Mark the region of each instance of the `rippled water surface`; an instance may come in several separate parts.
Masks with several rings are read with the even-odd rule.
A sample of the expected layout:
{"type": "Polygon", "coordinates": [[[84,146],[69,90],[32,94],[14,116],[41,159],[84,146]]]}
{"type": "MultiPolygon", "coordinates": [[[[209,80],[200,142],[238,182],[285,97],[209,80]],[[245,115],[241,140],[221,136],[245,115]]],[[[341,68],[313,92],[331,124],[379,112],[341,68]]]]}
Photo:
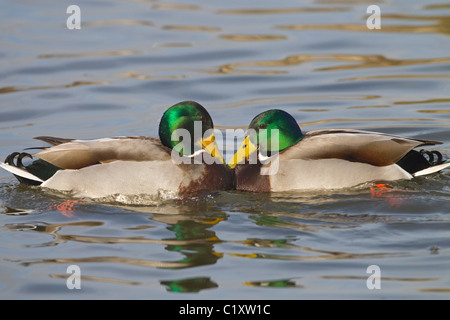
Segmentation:
{"type": "MultiPolygon", "coordinates": [[[[437,150],[450,155],[450,5],[442,1],[366,1],[362,0],[256,1],[76,1],[81,10],[81,30],[67,30],[67,8],[72,1],[10,1],[3,1],[0,18],[0,157],[39,144],[31,138],[41,135],[86,139],[122,135],[157,135],[158,121],[166,108],[182,100],[196,100],[208,109],[218,129],[245,128],[255,115],[274,106],[292,113],[304,131],[328,128],[358,128],[444,142],[437,150]],[[373,3],[381,8],[381,29],[368,30],[366,8],[373,3]]],[[[0,299],[77,299],[81,298],[134,299],[450,299],[450,172],[392,184],[390,189],[375,189],[368,186],[336,192],[257,194],[230,191],[206,194],[190,199],[146,202],[142,199],[125,202],[96,203],[21,185],[10,174],[0,171],[0,299]],[[81,290],[66,287],[69,265],[78,265],[81,272],[81,290]],[[368,290],[369,265],[377,265],[381,272],[381,289],[368,290]]],[[[229,158],[235,147],[228,142],[223,153],[229,158]]]]}

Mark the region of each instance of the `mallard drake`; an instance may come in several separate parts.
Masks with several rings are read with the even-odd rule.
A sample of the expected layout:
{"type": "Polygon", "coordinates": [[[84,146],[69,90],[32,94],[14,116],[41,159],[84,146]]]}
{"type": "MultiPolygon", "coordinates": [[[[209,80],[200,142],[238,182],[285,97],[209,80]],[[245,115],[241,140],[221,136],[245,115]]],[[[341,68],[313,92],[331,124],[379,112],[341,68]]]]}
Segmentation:
{"type": "Polygon", "coordinates": [[[441,144],[437,141],[414,139],[380,133],[358,130],[335,129],[317,130],[304,134],[295,119],[285,111],[274,109],[258,114],[251,122],[246,136],[241,146],[229,162],[229,166],[235,170],[237,190],[260,192],[280,192],[294,190],[338,189],[352,187],[368,182],[380,180],[388,181],[407,179],[436,172],[450,166],[450,160],[444,161],[441,153],[437,151],[417,151],[412,149],[422,146],[441,144]]]}
{"type": "Polygon", "coordinates": [[[4,163],[0,162],[0,166],[11,172],[23,183],[38,185],[45,188],[71,192],[75,195],[93,198],[100,198],[116,195],[159,195],[163,194],[175,197],[183,197],[196,194],[201,191],[234,189],[234,172],[227,167],[215,141],[213,121],[205,108],[193,101],[183,101],[165,111],[159,124],[159,139],[145,136],[117,137],[89,140],[66,139],[43,136],[34,138],[52,145],[35,154],[38,159],[25,167],[22,160],[26,157],[33,158],[32,154],[15,152],[7,157],[4,163]]]}

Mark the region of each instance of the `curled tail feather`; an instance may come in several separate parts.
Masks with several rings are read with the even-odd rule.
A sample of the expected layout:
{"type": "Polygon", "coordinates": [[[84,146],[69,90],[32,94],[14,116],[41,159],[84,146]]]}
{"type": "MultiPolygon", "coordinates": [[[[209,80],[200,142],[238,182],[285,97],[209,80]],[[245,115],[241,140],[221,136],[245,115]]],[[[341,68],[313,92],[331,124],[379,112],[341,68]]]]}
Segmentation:
{"type": "Polygon", "coordinates": [[[35,160],[30,165],[25,166],[22,161],[25,157],[26,158],[34,159],[30,154],[23,152],[24,153],[15,152],[6,157],[5,162],[6,163],[0,162],[0,167],[14,174],[14,175],[20,182],[31,185],[39,185],[46,180],[53,176],[57,171],[61,169],[43,160],[39,159],[35,160]]]}
{"type": "Polygon", "coordinates": [[[397,164],[398,165],[415,177],[422,176],[438,172],[447,168],[450,167],[450,160],[444,160],[442,154],[438,151],[432,150],[434,151],[420,150],[421,151],[412,150],[401,159],[397,164]]]}

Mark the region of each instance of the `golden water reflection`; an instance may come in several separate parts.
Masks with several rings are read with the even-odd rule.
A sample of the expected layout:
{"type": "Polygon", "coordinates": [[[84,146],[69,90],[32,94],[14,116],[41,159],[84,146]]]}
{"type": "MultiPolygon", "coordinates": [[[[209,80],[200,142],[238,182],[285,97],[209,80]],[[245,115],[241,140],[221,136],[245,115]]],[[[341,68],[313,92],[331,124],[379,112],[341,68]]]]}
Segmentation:
{"type": "MultiPolygon", "coordinates": [[[[450,34],[450,32],[447,21],[444,23],[439,23],[435,25],[421,26],[402,25],[400,26],[384,25],[379,29],[373,32],[401,33],[437,33],[450,34]]],[[[280,29],[291,30],[338,30],[345,31],[362,32],[366,32],[373,31],[368,29],[366,25],[362,24],[324,24],[310,25],[297,24],[293,25],[283,25],[276,27],[280,29]]]]}
{"type": "Polygon", "coordinates": [[[111,83],[107,81],[75,81],[73,82],[65,85],[43,86],[11,86],[0,88],[0,94],[6,94],[19,92],[39,90],[60,89],[69,88],[88,85],[107,85],[111,83]]]}
{"type": "MultiPolygon", "coordinates": [[[[421,282],[436,281],[440,279],[438,278],[422,278],[402,277],[387,277],[383,275],[383,280],[390,281],[395,281],[416,282],[421,282]]],[[[348,279],[363,280],[367,280],[367,277],[363,276],[345,275],[322,275],[324,276],[319,276],[319,278],[324,279],[348,279]]]]}
{"type": "Polygon", "coordinates": [[[365,76],[361,76],[348,78],[344,78],[337,80],[340,81],[345,81],[366,80],[388,79],[443,79],[450,78],[450,75],[436,74],[399,74],[397,75],[383,75],[365,76]]]}
{"type": "Polygon", "coordinates": [[[230,256],[243,258],[258,259],[284,260],[287,261],[314,261],[350,259],[364,259],[368,258],[375,259],[391,257],[396,257],[403,256],[406,254],[396,253],[391,253],[385,252],[375,253],[357,254],[342,252],[336,252],[328,251],[316,250],[309,248],[304,248],[310,251],[319,253],[323,253],[325,254],[309,255],[302,256],[292,255],[271,254],[261,253],[229,253],[230,256]]]}
{"type": "Polygon", "coordinates": [[[437,293],[450,293],[450,288],[425,288],[418,291],[422,292],[437,293]]]}
{"type": "Polygon", "coordinates": [[[320,4],[336,4],[340,5],[345,4],[380,4],[385,3],[385,0],[316,0],[313,2],[320,4]]]}
{"type": "Polygon", "coordinates": [[[417,110],[416,112],[422,113],[426,113],[443,114],[450,114],[450,110],[417,110]]]}
{"type": "Polygon", "coordinates": [[[186,77],[185,75],[152,75],[138,74],[133,71],[129,71],[131,72],[128,72],[120,74],[120,76],[130,78],[138,79],[142,80],[153,79],[182,79],[186,77]]]}
{"type": "Polygon", "coordinates": [[[201,8],[200,6],[194,5],[190,5],[171,3],[173,4],[167,3],[158,3],[152,5],[152,9],[163,10],[176,10],[191,11],[200,10],[201,8]]]}
{"type": "MultiPolygon", "coordinates": [[[[88,281],[99,282],[115,284],[126,285],[139,285],[143,284],[141,282],[133,281],[129,281],[121,279],[113,278],[109,278],[94,276],[85,275],[81,275],[80,278],[81,281],[88,281]]],[[[67,280],[68,275],[66,274],[51,274],[49,275],[51,278],[67,280]]]]}
{"type": "Polygon", "coordinates": [[[123,26],[153,26],[153,23],[149,21],[143,20],[120,19],[119,19],[115,20],[105,20],[87,21],[83,22],[83,27],[102,26],[112,26],[116,25],[123,26]]]}
{"type": "Polygon", "coordinates": [[[382,17],[383,21],[386,19],[397,20],[430,21],[434,21],[434,24],[424,25],[394,25],[383,23],[382,24],[380,29],[372,30],[368,29],[365,23],[355,24],[300,24],[280,25],[275,27],[279,29],[290,30],[336,30],[357,32],[396,33],[438,33],[446,35],[450,35],[450,16],[424,16],[397,14],[389,14],[383,13],[382,17]]]}
{"type": "MultiPolygon", "coordinates": [[[[214,250],[214,245],[221,242],[210,228],[226,218],[226,216],[204,217],[197,218],[190,216],[156,215],[151,219],[159,222],[167,223],[167,229],[174,234],[174,238],[164,239],[153,239],[142,236],[122,237],[108,236],[97,236],[74,234],[64,234],[63,229],[71,227],[101,227],[105,223],[96,221],[81,221],[56,224],[30,223],[9,225],[5,226],[11,231],[26,230],[44,233],[52,236],[54,241],[36,245],[46,247],[60,245],[67,242],[78,242],[109,245],[122,244],[164,245],[166,251],[178,253],[183,257],[177,261],[160,261],[118,256],[99,256],[68,258],[38,259],[22,263],[26,265],[33,263],[59,263],[63,264],[72,263],[121,263],[154,268],[185,268],[213,264],[224,255],[214,250]]],[[[140,225],[126,230],[147,230],[140,225]]]]}
{"type": "Polygon", "coordinates": [[[221,31],[221,28],[217,27],[202,26],[190,25],[166,25],[162,27],[162,28],[166,30],[185,31],[205,32],[216,32],[221,31]]]}
{"type": "Polygon", "coordinates": [[[281,40],[285,40],[287,37],[283,35],[278,35],[250,34],[222,34],[224,35],[220,35],[220,38],[227,40],[238,41],[268,41],[281,40]]]}
{"type": "Polygon", "coordinates": [[[135,55],[140,53],[139,51],[133,50],[116,50],[112,51],[89,52],[69,53],[41,54],[36,57],[39,58],[46,59],[51,58],[76,58],[97,57],[120,56],[135,55]]]}
{"type": "Polygon", "coordinates": [[[374,55],[336,54],[299,54],[297,55],[291,55],[279,60],[250,61],[242,62],[235,62],[219,66],[217,71],[211,71],[208,73],[220,73],[227,74],[231,73],[246,74],[279,74],[288,73],[288,71],[283,69],[271,70],[252,70],[252,68],[267,68],[295,66],[306,63],[313,62],[322,62],[326,61],[337,62],[350,62],[351,64],[340,65],[327,67],[316,68],[315,71],[326,71],[347,70],[369,68],[392,67],[429,64],[442,63],[446,63],[450,62],[450,57],[423,59],[394,59],[388,58],[382,55],[374,55]]]}
{"type": "MultiPolygon", "coordinates": [[[[430,127],[436,126],[439,127],[446,127],[450,126],[450,120],[442,119],[436,119],[414,118],[394,118],[390,119],[386,118],[370,119],[359,119],[343,118],[341,119],[329,119],[307,122],[300,124],[303,126],[307,126],[327,123],[356,122],[381,122],[379,123],[388,122],[395,122],[399,123],[412,122],[423,122],[427,123],[432,122],[436,123],[435,125],[429,124],[425,126],[430,127]]],[[[406,127],[411,126],[416,127],[421,125],[416,124],[410,125],[412,124],[398,124],[395,126],[402,127],[406,127]]],[[[389,126],[391,125],[386,125],[389,126]]]]}
{"type": "Polygon", "coordinates": [[[238,108],[242,107],[255,105],[262,104],[267,104],[271,105],[287,103],[295,102],[312,101],[338,101],[357,100],[355,101],[364,100],[373,100],[378,99],[382,96],[374,95],[351,95],[347,94],[333,95],[332,94],[324,96],[325,95],[309,95],[305,94],[305,95],[274,96],[273,97],[269,96],[258,98],[245,99],[223,105],[221,108],[226,109],[238,108]]]}
{"type": "Polygon", "coordinates": [[[393,103],[396,104],[401,104],[399,105],[408,104],[420,104],[439,103],[446,103],[450,102],[450,100],[448,97],[447,99],[443,98],[441,99],[431,99],[412,101],[397,101],[393,103]]]}
{"type": "Polygon", "coordinates": [[[428,10],[430,9],[432,10],[439,9],[443,9],[450,8],[450,4],[433,4],[431,5],[427,5],[422,8],[428,10]]]}
{"type": "Polygon", "coordinates": [[[347,7],[290,7],[288,8],[268,8],[230,9],[224,9],[216,11],[218,14],[237,15],[249,15],[284,14],[303,13],[338,12],[343,12],[351,10],[347,7]]]}
{"type": "MultiPolygon", "coordinates": [[[[101,228],[106,227],[104,223],[99,221],[75,221],[64,223],[47,224],[41,223],[26,223],[5,225],[10,231],[31,231],[51,235],[53,241],[28,246],[35,247],[48,247],[60,245],[69,242],[77,242],[101,245],[107,245],[101,251],[106,254],[81,257],[65,257],[34,259],[22,261],[22,265],[41,263],[74,264],[91,263],[126,264],[148,268],[181,269],[214,264],[226,255],[234,257],[300,261],[305,260],[327,260],[373,258],[378,258],[401,255],[401,253],[356,253],[324,250],[296,244],[294,238],[265,239],[255,238],[248,238],[244,240],[222,240],[212,228],[228,219],[227,215],[202,216],[166,215],[157,214],[150,218],[159,224],[164,222],[166,230],[172,231],[173,237],[158,239],[150,238],[144,235],[120,236],[107,236],[78,234],[71,232],[70,234],[64,233],[65,229],[74,227],[89,228],[101,228]],[[166,251],[181,255],[181,259],[170,261],[162,261],[130,256],[126,254],[122,256],[108,255],[108,247],[116,244],[162,245],[166,251]],[[217,251],[223,243],[231,243],[244,246],[263,249],[263,251],[250,253],[235,251],[217,251]],[[290,254],[270,253],[266,249],[293,250],[302,254],[290,254]]],[[[256,225],[274,228],[281,228],[298,229],[304,232],[315,232],[325,228],[356,228],[358,219],[363,223],[370,223],[378,221],[378,217],[366,215],[360,217],[339,214],[319,215],[312,213],[298,216],[304,221],[314,221],[314,223],[296,223],[285,220],[282,215],[272,213],[253,215],[249,217],[256,225]]],[[[134,233],[151,234],[154,226],[136,225],[138,226],[123,228],[134,233]]],[[[177,286],[183,286],[183,281],[175,280],[177,286]]],[[[175,284],[171,283],[165,283],[171,288],[175,284]]]]}
{"type": "Polygon", "coordinates": [[[364,109],[381,108],[388,108],[391,106],[387,105],[365,105],[363,106],[357,106],[347,107],[347,109],[364,109]]]}

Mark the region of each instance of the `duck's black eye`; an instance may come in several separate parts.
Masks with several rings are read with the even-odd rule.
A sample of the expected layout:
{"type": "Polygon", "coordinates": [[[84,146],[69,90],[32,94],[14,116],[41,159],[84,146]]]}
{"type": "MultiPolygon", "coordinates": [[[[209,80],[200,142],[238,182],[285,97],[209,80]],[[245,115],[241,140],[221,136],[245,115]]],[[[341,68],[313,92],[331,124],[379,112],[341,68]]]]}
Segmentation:
{"type": "Polygon", "coordinates": [[[261,123],[259,126],[260,129],[264,129],[267,128],[267,124],[265,123],[261,123]]]}

